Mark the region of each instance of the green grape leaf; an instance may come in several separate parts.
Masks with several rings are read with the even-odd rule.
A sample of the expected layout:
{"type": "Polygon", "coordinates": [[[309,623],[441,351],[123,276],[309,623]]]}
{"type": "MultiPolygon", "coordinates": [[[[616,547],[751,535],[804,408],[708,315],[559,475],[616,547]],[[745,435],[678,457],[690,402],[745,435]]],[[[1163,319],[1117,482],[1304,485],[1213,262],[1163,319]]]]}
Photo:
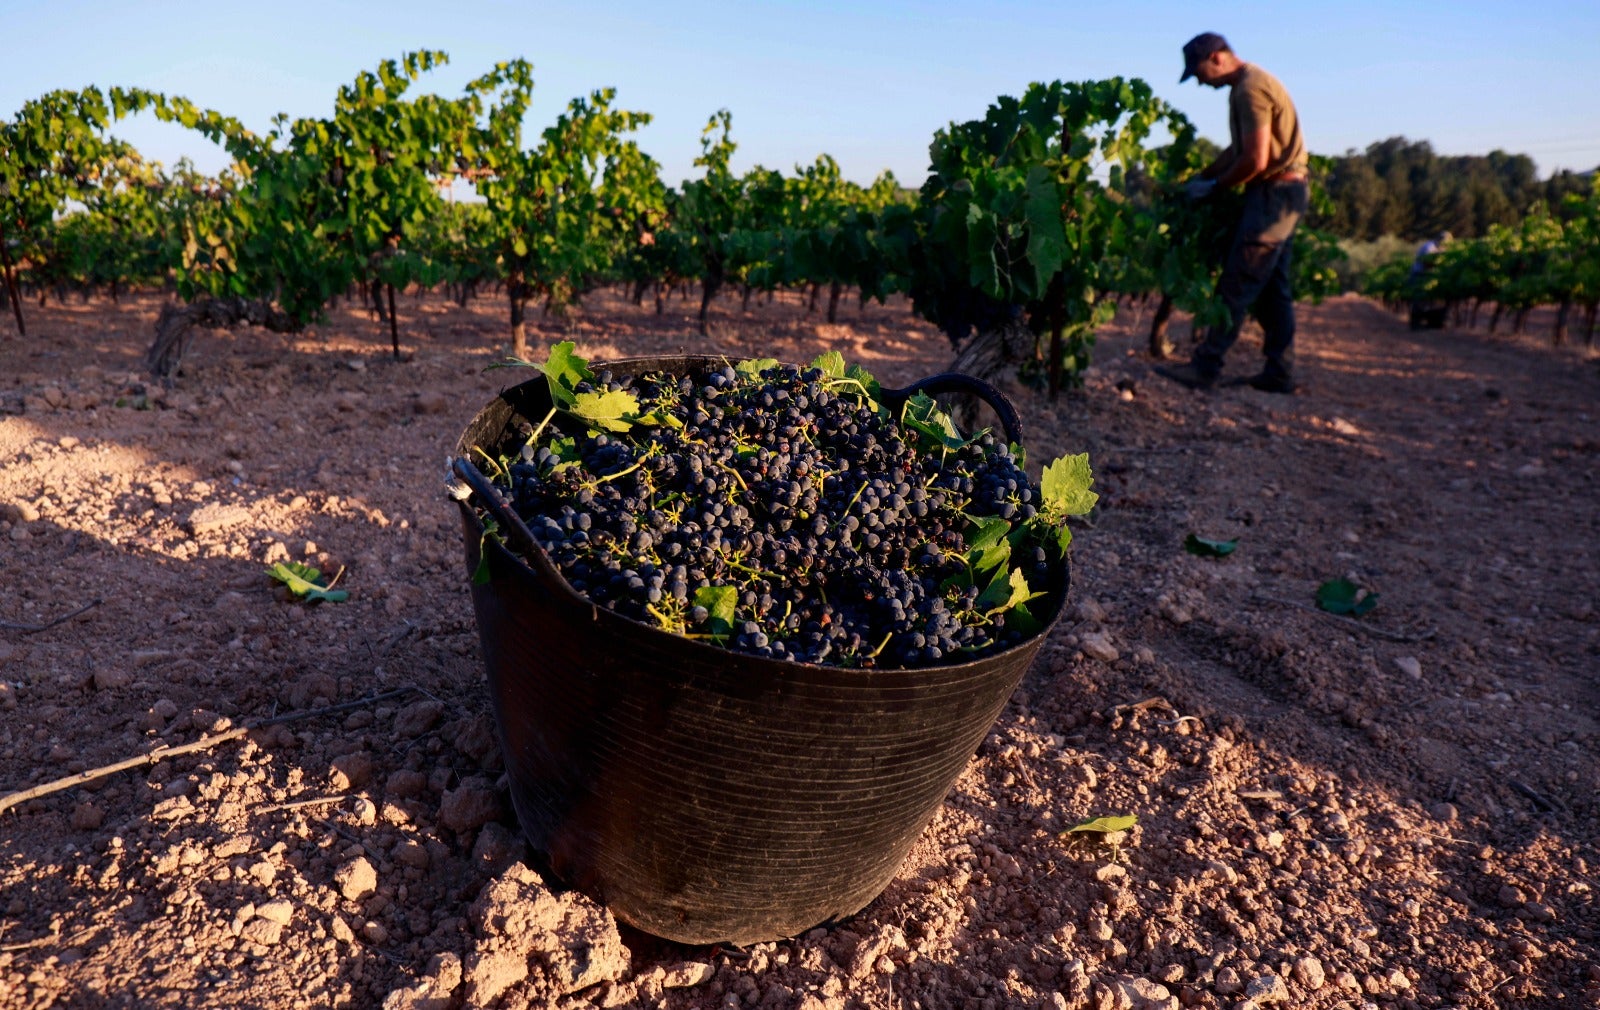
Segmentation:
{"type": "Polygon", "coordinates": [[[838,351],[827,351],[813,359],[808,367],[822,371],[825,377],[834,379],[847,377],[847,370],[844,358],[838,351]]]}
{"type": "Polygon", "coordinates": [[[552,474],[582,461],[582,455],[577,443],[577,438],[570,436],[563,436],[552,439],[547,446],[558,461],[549,469],[552,474]]]}
{"type": "Polygon", "coordinates": [[[983,549],[993,547],[1005,541],[1011,530],[1010,521],[994,516],[983,516],[981,517],[971,517],[972,525],[969,529],[966,537],[969,549],[983,549]]]}
{"type": "Polygon", "coordinates": [[[1138,816],[1131,815],[1123,815],[1105,816],[1088,819],[1066,830],[1063,834],[1081,833],[1104,834],[1130,830],[1138,823],[1138,816]]]}
{"type": "Polygon", "coordinates": [[[706,630],[715,637],[723,637],[731,633],[739,594],[737,588],[732,586],[706,586],[696,590],[692,598],[692,605],[705,607],[709,614],[706,624],[706,630]]]}
{"type": "Polygon", "coordinates": [[[1054,516],[1061,517],[1086,514],[1092,510],[1099,496],[1091,490],[1093,479],[1087,453],[1060,457],[1044,468],[1040,485],[1045,511],[1054,516]]]}
{"type": "Polygon", "coordinates": [[[591,426],[614,432],[627,432],[639,410],[639,404],[636,396],[626,391],[576,393],[573,404],[567,412],[588,422],[591,426]]]}
{"type": "Polygon", "coordinates": [[[471,579],[471,585],[485,585],[492,581],[492,577],[488,558],[489,554],[488,543],[491,538],[500,540],[497,521],[484,516],[483,522],[484,526],[483,533],[480,539],[480,557],[471,579]]]}
{"type": "Polygon", "coordinates": [[[1316,593],[1317,604],[1322,610],[1335,614],[1360,617],[1370,612],[1376,605],[1380,594],[1364,591],[1347,579],[1339,578],[1322,583],[1316,593]]]}
{"type": "Polygon", "coordinates": [[[580,382],[593,380],[594,374],[587,368],[587,360],[574,354],[575,342],[563,341],[552,346],[545,362],[538,365],[548,381],[553,402],[564,409],[570,409],[576,400],[576,387],[580,382]]]}
{"type": "Polygon", "coordinates": [[[736,373],[753,380],[759,378],[760,374],[770,368],[777,367],[780,363],[776,358],[760,358],[743,360],[734,365],[736,373]]]}
{"type": "Polygon", "coordinates": [[[324,580],[319,569],[297,562],[278,562],[266,569],[266,574],[287,586],[294,595],[308,602],[342,602],[350,597],[348,591],[331,589],[332,583],[324,580]]]}
{"type": "Polygon", "coordinates": [[[925,393],[919,392],[906,402],[901,415],[901,424],[919,434],[919,443],[927,450],[947,449],[956,450],[966,445],[968,440],[962,439],[951,417],[938,406],[937,401],[925,393]]]}
{"type": "Polygon", "coordinates": [[[1018,570],[1008,571],[1007,566],[1001,564],[993,580],[975,602],[974,607],[988,614],[1002,613],[1043,594],[1031,591],[1022,572],[1018,570]]]}
{"type": "Polygon", "coordinates": [[[1226,557],[1234,552],[1238,544],[1238,539],[1226,540],[1219,540],[1203,538],[1193,533],[1189,533],[1184,542],[1184,549],[1189,553],[1200,557],[1217,558],[1226,557]]]}
{"type": "Polygon", "coordinates": [[[1025,603],[1019,603],[1007,613],[1007,627],[1024,635],[1033,635],[1043,630],[1043,624],[1029,609],[1025,603]]]}
{"type": "Polygon", "coordinates": [[[882,400],[882,388],[879,382],[869,371],[858,365],[851,365],[845,370],[844,377],[858,382],[866,389],[869,396],[874,402],[882,400]]]}

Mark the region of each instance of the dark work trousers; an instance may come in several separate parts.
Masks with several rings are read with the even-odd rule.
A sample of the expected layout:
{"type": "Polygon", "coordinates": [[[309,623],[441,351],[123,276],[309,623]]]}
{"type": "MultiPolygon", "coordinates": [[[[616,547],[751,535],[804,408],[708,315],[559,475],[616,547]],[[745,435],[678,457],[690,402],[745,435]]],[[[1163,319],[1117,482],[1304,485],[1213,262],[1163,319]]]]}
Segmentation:
{"type": "Polygon", "coordinates": [[[1252,307],[1265,332],[1265,365],[1262,373],[1271,378],[1291,378],[1292,348],[1295,331],[1294,303],[1290,283],[1293,232],[1308,206],[1308,186],[1303,182],[1249,184],[1245,190],[1245,207],[1215,292],[1229,311],[1229,325],[1209,327],[1204,341],[1194,350],[1193,363],[1200,372],[1213,375],[1221,372],[1224,356],[1237,340],[1247,311],[1252,307]]]}

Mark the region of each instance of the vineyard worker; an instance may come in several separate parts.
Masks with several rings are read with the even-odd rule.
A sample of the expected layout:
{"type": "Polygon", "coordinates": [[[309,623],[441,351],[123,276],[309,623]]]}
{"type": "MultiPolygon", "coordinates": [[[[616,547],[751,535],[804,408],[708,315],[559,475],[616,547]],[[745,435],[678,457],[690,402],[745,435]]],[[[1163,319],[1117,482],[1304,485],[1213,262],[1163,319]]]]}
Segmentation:
{"type": "Polygon", "coordinates": [[[1441,232],[1436,236],[1423,242],[1416,252],[1412,266],[1409,272],[1409,277],[1414,280],[1420,277],[1430,266],[1430,260],[1444,248],[1453,238],[1452,233],[1447,230],[1441,232]]]}
{"type": "Polygon", "coordinates": [[[1215,290],[1230,314],[1229,325],[1210,327],[1188,363],[1156,369],[1160,374],[1193,388],[1208,389],[1217,383],[1226,353],[1237,340],[1247,310],[1252,307],[1265,332],[1265,364],[1261,372],[1244,381],[1252,387],[1271,393],[1292,393],[1296,387],[1291,373],[1295,321],[1290,276],[1292,234],[1308,207],[1308,159],[1295,107],[1283,84],[1266,70],[1238,58],[1221,35],[1207,32],[1194,37],[1183,48],[1185,67],[1180,83],[1192,77],[1213,88],[1229,87],[1230,146],[1184,187],[1192,199],[1206,199],[1216,188],[1244,187],[1244,208],[1215,290]]]}

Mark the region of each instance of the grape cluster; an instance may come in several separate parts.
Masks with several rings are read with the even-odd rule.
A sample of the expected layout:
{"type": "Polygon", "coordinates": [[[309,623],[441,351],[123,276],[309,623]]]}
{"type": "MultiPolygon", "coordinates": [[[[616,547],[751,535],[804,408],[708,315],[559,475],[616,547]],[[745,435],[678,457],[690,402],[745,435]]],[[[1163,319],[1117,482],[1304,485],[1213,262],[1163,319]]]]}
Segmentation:
{"type": "MultiPolygon", "coordinates": [[[[970,584],[967,535],[974,517],[994,516],[1022,524],[1036,515],[1038,493],[1003,443],[987,433],[963,446],[926,450],[857,384],[811,369],[777,366],[755,374],[725,367],[695,376],[597,374],[577,392],[628,391],[659,422],[622,433],[557,434],[520,446],[500,483],[509,490],[512,506],[575,592],[638,621],[762,656],[842,666],[914,667],[964,661],[1023,638],[994,607],[978,607],[981,585],[970,584]],[[668,413],[682,424],[660,423],[668,413]]],[[[1048,588],[1050,570],[1044,548],[1028,545],[1013,551],[1011,563],[1035,588],[1048,588]]]]}

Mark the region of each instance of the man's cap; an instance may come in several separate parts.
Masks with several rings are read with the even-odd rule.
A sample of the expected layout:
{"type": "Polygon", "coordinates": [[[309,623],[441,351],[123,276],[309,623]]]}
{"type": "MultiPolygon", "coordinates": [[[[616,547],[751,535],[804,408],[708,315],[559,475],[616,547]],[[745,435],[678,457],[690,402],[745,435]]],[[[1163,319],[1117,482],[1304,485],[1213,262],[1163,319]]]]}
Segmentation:
{"type": "Polygon", "coordinates": [[[1231,49],[1225,38],[1218,33],[1206,32],[1196,36],[1183,46],[1183,52],[1185,59],[1185,70],[1178,83],[1182,83],[1194,75],[1199,64],[1215,52],[1231,49]]]}

